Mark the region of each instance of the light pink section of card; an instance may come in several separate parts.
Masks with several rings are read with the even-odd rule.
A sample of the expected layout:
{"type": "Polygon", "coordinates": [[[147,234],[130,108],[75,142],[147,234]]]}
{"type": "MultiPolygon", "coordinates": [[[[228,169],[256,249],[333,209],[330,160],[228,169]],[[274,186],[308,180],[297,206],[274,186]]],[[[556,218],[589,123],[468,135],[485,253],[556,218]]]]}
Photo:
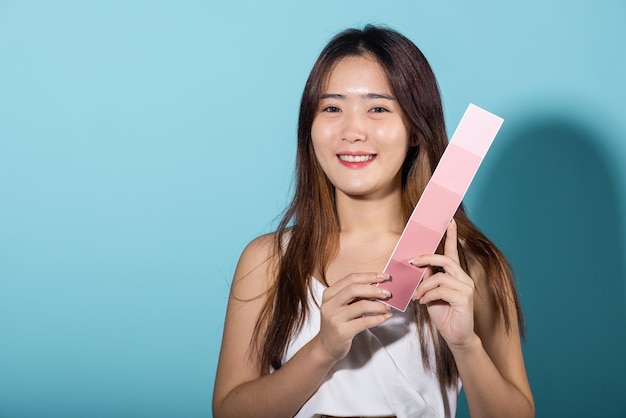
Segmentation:
{"type": "MultiPolygon", "coordinates": [[[[482,157],[471,152],[452,143],[451,142],[445,150],[446,165],[434,173],[429,183],[429,186],[436,184],[445,189],[453,192],[457,195],[463,196],[482,161],[482,157]]],[[[445,204],[437,204],[437,202],[432,202],[433,206],[445,207],[445,204]]]]}
{"type": "Polygon", "coordinates": [[[474,105],[470,104],[451,139],[449,144],[408,222],[385,268],[384,272],[390,275],[391,279],[378,285],[392,292],[391,298],[381,301],[399,310],[405,311],[426,269],[416,267],[408,263],[411,258],[423,254],[434,253],[459,205],[502,123],[503,119],[474,105]]]}
{"type": "Polygon", "coordinates": [[[477,106],[470,104],[467,109],[451,139],[450,142],[471,152],[483,158],[484,158],[503,122],[503,119],[477,106]]]}
{"type": "MultiPolygon", "coordinates": [[[[422,196],[419,203],[414,210],[409,222],[402,235],[416,236],[410,233],[409,227],[410,223],[417,223],[425,226],[430,229],[439,233],[443,234],[456,210],[463,195],[440,185],[436,183],[431,179],[422,196]]],[[[415,247],[408,239],[406,243],[401,241],[397,244],[396,249],[404,246],[415,247]]],[[[425,254],[425,252],[418,254],[413,254],[412,257],[419,255],[425,254]]]]}

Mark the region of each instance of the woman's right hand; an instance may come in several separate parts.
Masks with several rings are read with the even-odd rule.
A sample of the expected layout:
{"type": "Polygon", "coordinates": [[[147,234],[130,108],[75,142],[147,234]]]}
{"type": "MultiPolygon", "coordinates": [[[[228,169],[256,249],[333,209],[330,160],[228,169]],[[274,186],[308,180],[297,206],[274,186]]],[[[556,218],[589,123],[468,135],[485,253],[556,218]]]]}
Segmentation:
{"type": "Polygon", "coordinates": [[[388,280],[389,276],[382,273],[353,273],[346,276],[324,290],[321,307],[321,324],[319,333],[316,337],[325,353],[329,356],[330,360],[336,362],[345,357],[348,353],[355,335],[367,329],[383,324],[392,316],[390,307],[375,299],[386,299],[392,295],[386,290],[375,285],[388,280]]]}

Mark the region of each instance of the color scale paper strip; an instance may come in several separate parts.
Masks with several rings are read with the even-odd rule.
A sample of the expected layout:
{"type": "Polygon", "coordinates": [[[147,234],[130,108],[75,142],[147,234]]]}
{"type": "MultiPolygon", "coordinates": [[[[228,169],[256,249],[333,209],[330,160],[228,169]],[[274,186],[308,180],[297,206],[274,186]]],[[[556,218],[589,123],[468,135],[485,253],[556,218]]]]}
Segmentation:
{"type": "Polygon", "coordinates": [[[420,255],[434,253],[481,163],[503,122],[503,119],[470,103],[412,214],[385,268],[384,272],[390,275],[391,279],[378,285],[392,292],[391,298],[381,301],[399,310],[405,311],[425,272],[425,268],[419,268],[409,264],[408,260],[420,255]]]}

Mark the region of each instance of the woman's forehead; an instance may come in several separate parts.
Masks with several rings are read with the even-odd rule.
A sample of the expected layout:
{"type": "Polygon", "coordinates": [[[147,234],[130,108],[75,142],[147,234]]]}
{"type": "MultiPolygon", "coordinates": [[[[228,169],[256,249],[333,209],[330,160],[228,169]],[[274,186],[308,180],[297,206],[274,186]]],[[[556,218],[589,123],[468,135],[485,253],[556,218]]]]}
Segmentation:
{"type": "Polygon", "coordinates": [[[392,90],[384,69],[374,58],[368,55],[362,56],[349,56],[341,58],[331,66],[321,86],[321,95],[336,95],[347,94],[356,95],[368,98],[376,98],[373,96],[380,96],[380,98],[389,98],[393,97],[392,90]]]}

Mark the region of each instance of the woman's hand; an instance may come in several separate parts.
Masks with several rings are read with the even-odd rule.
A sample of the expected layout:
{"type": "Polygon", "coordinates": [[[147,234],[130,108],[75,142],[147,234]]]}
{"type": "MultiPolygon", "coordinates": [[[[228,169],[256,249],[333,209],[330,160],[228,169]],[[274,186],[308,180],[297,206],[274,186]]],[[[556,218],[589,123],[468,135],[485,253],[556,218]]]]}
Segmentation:
{"type": "Polygon", "coordinates": [[[457,223],[453,220],[448,226],[446,238],[444,244],[444,255],[432,254],[414,258],[410,263],[418,267],[428,267],[424,278],[414,293],[413,298],[426,305],[433,322],[451,349],[457,348],[461,349],[476,340],[477,336],[474,331],[474,281],[460,266],[457,243],[457,223]],[[440,267],[443,271],[432,274],[432,267],[440,267]]]}
{"type": "Polygon", "coordinates": [[[345,357],[349,351],[355,335],[365,330],[379,325],[385,322],[392,316],[390,307],[373,299],[385,299],[390,296],[390,292],[375,285],[389,279],[388,275],[380,273],[354,273],[348,275],[327,288],[324,292],[321,307],[321,325],[319,333],[316,337],[324,351],[332,361],[338,361],[345,357]]]}

